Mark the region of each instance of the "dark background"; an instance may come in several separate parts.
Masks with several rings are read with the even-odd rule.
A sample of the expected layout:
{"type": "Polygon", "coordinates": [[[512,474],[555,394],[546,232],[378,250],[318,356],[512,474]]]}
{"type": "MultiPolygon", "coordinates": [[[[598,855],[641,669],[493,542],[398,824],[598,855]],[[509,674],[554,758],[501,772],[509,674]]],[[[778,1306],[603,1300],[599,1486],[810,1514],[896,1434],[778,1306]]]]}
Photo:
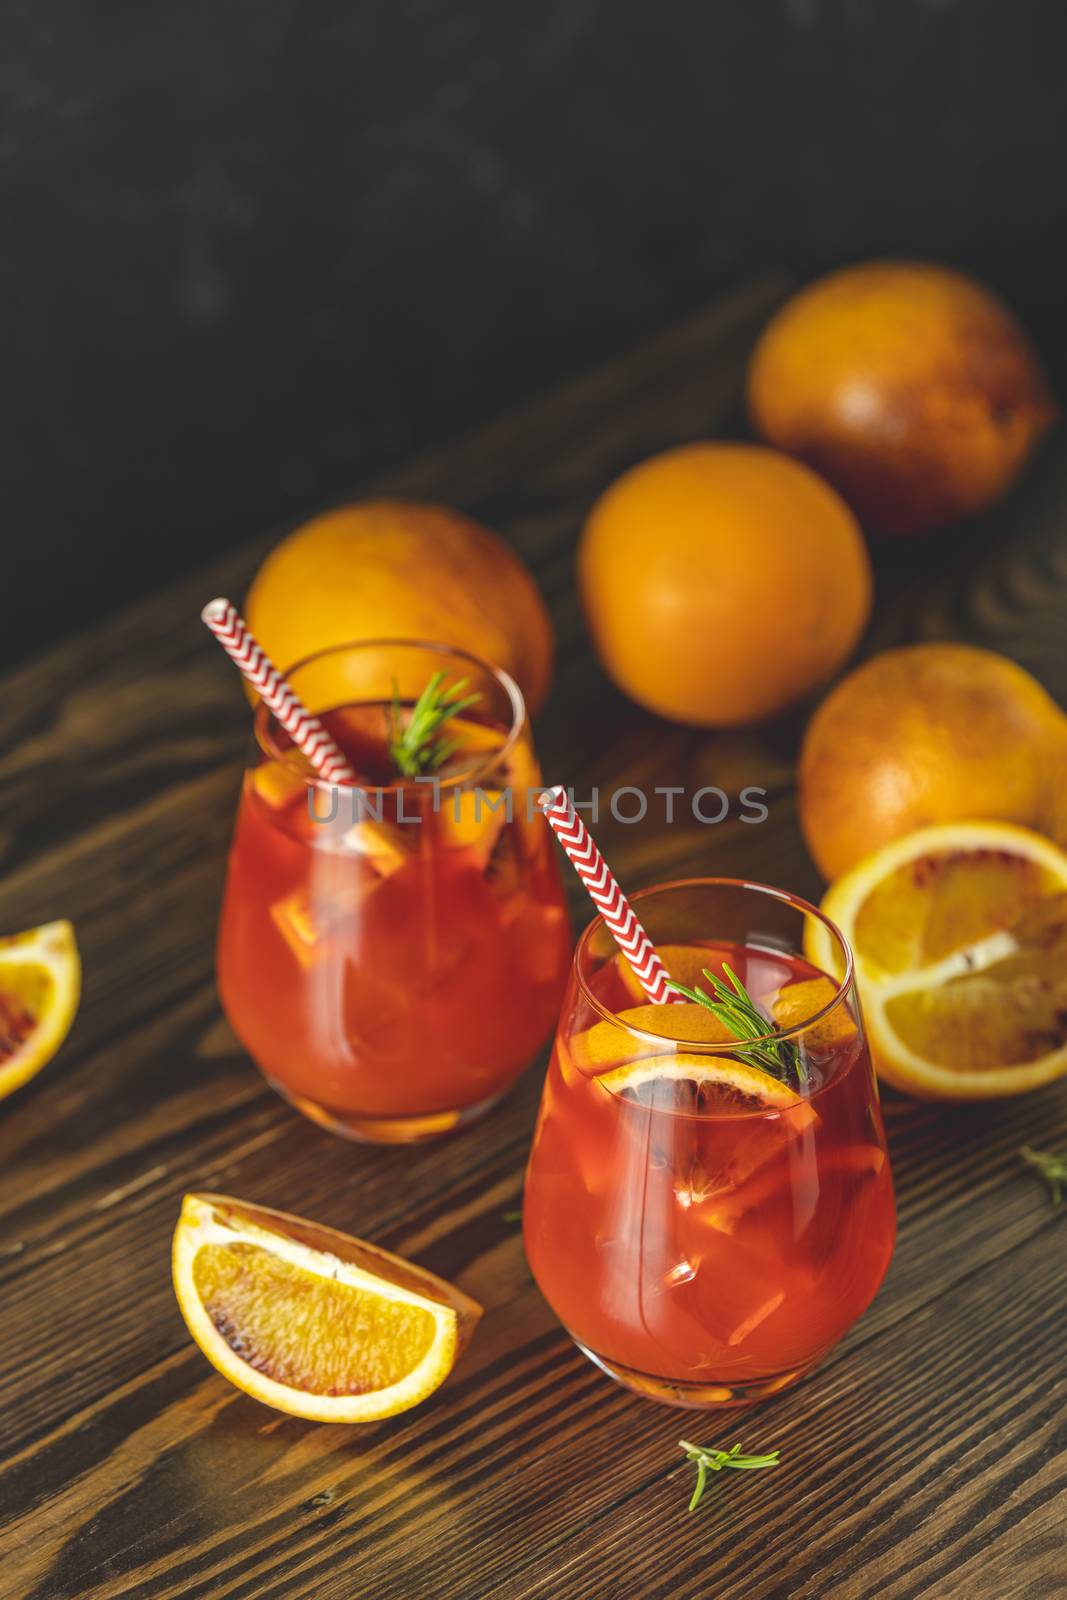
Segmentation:
{"type": "Polygon", "coordinates": [[[803,274],[868,254],[914,254],[954,262],[983,276],[1009,298],[1031,328],[1062,397],[1067,366],[1065,157],[1067,26],[1062,0],[660,0],[224,0],[178,5],[7,0],[0,13],[0,346],[4,359],[0,661],[11,661],[225,547],[346,496],[370,470],[450,435],[675,320],[749,273],[782,265],[803,274]]]}

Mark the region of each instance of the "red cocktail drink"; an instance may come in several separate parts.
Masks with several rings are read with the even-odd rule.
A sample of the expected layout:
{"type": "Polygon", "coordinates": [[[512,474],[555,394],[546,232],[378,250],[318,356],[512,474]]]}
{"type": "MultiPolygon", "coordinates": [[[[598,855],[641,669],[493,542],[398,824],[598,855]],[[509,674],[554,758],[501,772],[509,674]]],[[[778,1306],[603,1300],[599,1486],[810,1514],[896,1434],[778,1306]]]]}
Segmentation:
{"type": "Polygon", "coordinates": [[[820,915],[804,903],[752,885],[710,881],[664,887],[633,899],[672,976],[689,987],[734,973],[767,1019],[765,1043],[737,1040],[699,1003],[650,1006],[597,919],[579,943],[529,1164],[525,1201],[525,1240],[531,1268],[547,1300],[580,1346],[609,1373],[640,1392],[679,1404],[712,1405],[753,1399],[783,1387],[817,1362],[868,1306],[887,1269],[896,1230],[893,1192],[875,1084],[852,982],[828,979],[799,955],[805,917],[820,915]],[[766,1068],[761,1050],[790,1063],[780,1078],[766,1068]]]}
{"type": "Polygon", "coordinates": [[[540,782],[521,699],[510,680],[464,655],[429,646],[387,644],[327,652],[289,674],[294,689],[311,705],[361,778],[359,788],[318,783],[262,707],[257,714],[257,752],[243,787],[229,869],[218,950],[219,985],[227,1017],[269,1080],[309,1116],[341,1132],[390,1142],[441,1133],[483,1111],[529,1064],[551,1029],[565,977],[571,942],[550,834],[527,793],[540,782]],[[389,741],[434,672],[465,680],[478,702],[441,725],[449,758],[420,780],[397,773],[389,741]]]}

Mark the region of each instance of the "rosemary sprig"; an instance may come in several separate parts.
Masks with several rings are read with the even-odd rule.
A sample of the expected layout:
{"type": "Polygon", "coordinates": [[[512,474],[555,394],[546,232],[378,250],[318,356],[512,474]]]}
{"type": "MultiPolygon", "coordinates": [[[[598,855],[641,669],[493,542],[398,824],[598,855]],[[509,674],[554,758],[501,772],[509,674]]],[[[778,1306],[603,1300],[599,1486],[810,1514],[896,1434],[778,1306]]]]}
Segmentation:
{"type": "Polygon", "coordinates": [[[690,988],[669,979],[672,988],[711,1011],[739,1042],[735,1053],[741,1059],[766,1071],[787,1084],[792,1077],[798,1087],[806,1085],[808,1076],[802,1053],[793,1042],[766,1037],[776,1031],[776,1025],[760,1011],[733,970],[724,961],[722,970],[728,982],[724,982],[707,969],[701,969],[712,990],[711,996],[698,986],[690,988]],[[761,1040],[759,1044],[745,1044],[743,1040],[761,1040]]]}
{"type": "Polygon", "coordinates": [[[478,693],[462,694],[470,680],[463,678],[446,687],[444,671],[437,671],[429,680],[404,723],[397,684],[394,678],[390,736],[388,746],[390,758],[403,776],[413,778],[437,771],[459,745],[458,739],[443,737],[440,732],[443,723],[458,715],[482,698],[478,693]]]}
{"type": "Polygon", "coordinates": [[[704,1495],[709,1473],[725,1469],[746,1470],[756,1470],[779,1465],[779,1450],[763,1455],[741,1455],[739,1443],[727,1451],[706,1448],[683,1440],[678,1445],[686,1454],[687,1459],[697,1467],[697,1479],[688,1508],[690,1513],[694,1511],[704,1495]]]}
{"type": "Polygon", "coordinates": [[[1039,1174],[1049,1187],[1053,1206],[1059,1206],[1062,1200],[1064,1188],[1067,1184],[1067,1156],[1035,1151],[1030,1146],[1023,1146],[1020,1151],[1021,1159],[1039,1174]]]}

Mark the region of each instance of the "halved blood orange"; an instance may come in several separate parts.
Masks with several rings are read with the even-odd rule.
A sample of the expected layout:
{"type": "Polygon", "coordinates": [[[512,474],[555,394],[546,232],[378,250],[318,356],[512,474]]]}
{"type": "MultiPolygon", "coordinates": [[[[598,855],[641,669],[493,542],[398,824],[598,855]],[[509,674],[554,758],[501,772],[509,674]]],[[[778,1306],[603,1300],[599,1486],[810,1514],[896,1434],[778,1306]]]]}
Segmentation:
{"type": "MultiPolygon", "coordinates": [[[[857,864],[829,889],[822,906],[853,946],[858,984],[876,1068],[886,1081],[921,1098],[980,1099],[1025,1092],[1067,1074],[1067,854],[1048,839],[1018,826],[994,822],[939,824],[899,838],[857,864]]],[[[809,960],[831,972],[839,953],[823,923],[810,920],[805,942],[809,960]]]]}
{"type": "Polygon", "coordinates": [[[67,1035],[77,1009],[80,992],[80,961],[71,923],[65,920],[49,923],[23,933],[0,938],[0,1100],[34,1076],[52,1058],[67,1035]]]}
{"type": "Polygon", "coordinates": [[[482,1309],[461,1292],[429,1272],[383,1250],[332,1229],[260,1206],[213,1194],[187,1194],[174,1236],[172,1266],[175,1294],[191,1335],[217,1370],[244,1392],[282,1411],[313,1420],[352,1423],[388,1417],[420,1403],[444,1381],[472,1334],[482,1309]]]}

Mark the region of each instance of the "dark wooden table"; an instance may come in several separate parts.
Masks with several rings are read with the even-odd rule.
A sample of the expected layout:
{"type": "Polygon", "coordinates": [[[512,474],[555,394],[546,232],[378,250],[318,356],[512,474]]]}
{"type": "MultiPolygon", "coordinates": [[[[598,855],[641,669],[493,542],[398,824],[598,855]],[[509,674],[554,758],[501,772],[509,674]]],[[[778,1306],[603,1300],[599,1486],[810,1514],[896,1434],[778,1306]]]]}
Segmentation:
{"type": "MultiPolygon", "coordinates": [[[[310,1600],[718,1600],[809,1597],[813,1600],[1047,1600],[1067,1594],[1063,1525],[1067,1254],[1062,1219],[1017,1156],[1020,1144],[1067,1145],[1067,1082],[1009,1105],[941,1110],[886,1096],[902,1223],[896,1259],[876,1304],[808,1382],[743,1417],[693,1419],[620,1392],[571,1348],[529,1278],[513,1221],[541,1078],[538,1067],[483,1125],[415,1154],[351,1146],[316,1129],[270,1093],[221,1020],[212,973],[214,928],[248,722],[236,675],[198,623],[199,604],[218,591],[241,594],[267,539],[10,675],[0,691],[0,928],[13,930],[64,914],[74,918],[85,961],[85,997],[71,1038],[51,1067],[0,1109],[0,1594],[24,1600],[97,1597],[310,1600]],[[456,1280],[487,1307],[476,1341],[448,1385],[419,1410],[362,1430],[305,1424],[267,1411],[218,1378],[188,1338],[170,1291],[168,1246],[183,1190],[227,1190],[367,1236],[456,1280]],[[707,1442],[781,1448],[780,1470],[717,1481],[700,1512],[686,1515],[691,1473],[675,1443],[686,1432],[707,1442]]],[[[546,772],[576,784],[766,784],[771,814],[763,826],[600,826],[601,843],[630,887],[692,871],[745,873],[815,896],[822,889],[796,829],[791,774],[800,714],[763,730],[717,736],[667,727],[613,692],[591,660],[571,582],[575,537],[590,499],[624,465],[670,443],[739,429],[742,368],[754,334],[788,285],[768,278],[609,369],[396,476],[384,487],[458,504],[505,530],[536,571],[554,610],[560,651],[554,691],[538,737],[546,772]]],[[[964,636],[1013,654],[1067,701],[1067,449],[1055,440],[1009,506],[957,536],[879,557],[880,602],[868,649],[917,637],[964,636]]],[[[572,883],[578,926],[589,912],[572,883]]]]}

